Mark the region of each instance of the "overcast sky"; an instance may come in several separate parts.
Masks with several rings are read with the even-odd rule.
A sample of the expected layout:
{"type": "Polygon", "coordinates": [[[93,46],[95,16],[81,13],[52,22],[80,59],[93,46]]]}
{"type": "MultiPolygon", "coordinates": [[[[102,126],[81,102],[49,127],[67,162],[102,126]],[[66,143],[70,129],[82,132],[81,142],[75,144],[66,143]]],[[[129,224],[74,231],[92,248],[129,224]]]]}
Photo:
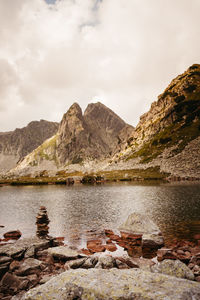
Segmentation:
{"type": "Polygon", "coordinates": [[[84,110],[88,103],[100,101],[113,110],[127,122],[133,125],[138,124],[139,116],[148,110],[150,105],[167,86],[174,77],[183,72],[192,64],[200,62],[200,0],[73,0],[14,0],[0,0],[0,131],[12,130],[27,125],[30,121],[42,119],[60,121],[63,115],[73,102],[78,102],[84,110]]]}

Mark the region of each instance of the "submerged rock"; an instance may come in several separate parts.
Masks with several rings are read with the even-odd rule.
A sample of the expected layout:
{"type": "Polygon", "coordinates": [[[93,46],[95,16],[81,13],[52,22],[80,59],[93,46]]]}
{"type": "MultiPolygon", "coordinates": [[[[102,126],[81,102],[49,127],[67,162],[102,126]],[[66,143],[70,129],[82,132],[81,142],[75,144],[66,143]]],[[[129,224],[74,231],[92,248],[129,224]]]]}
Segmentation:
{"type": "Polygon", "coordinates": [[[22,300],[44,300],[49,299],[53,300],[78,299],[111,299],[128,299],[155,300],[166,299],[171,300],[200,299],[200,285],[197,283],[192,281],[171,277],[166,275],[147,272],[138,269],[126,270],[110,269],[112,270],[95,269],[85,270],[82,269],[78,270],[70,270],[65,272],[50,280],[46,283],[27,292],[22,298],[22,300]]]}
{"type": "Polygon", "coordinates": [[[16,240],[20,238],[22,234],[19,230],[14,230],[16,231],[12,231],[6,232],[4,235],[3,234],[4,238],[9,239],[16,239],[16,240]]]}

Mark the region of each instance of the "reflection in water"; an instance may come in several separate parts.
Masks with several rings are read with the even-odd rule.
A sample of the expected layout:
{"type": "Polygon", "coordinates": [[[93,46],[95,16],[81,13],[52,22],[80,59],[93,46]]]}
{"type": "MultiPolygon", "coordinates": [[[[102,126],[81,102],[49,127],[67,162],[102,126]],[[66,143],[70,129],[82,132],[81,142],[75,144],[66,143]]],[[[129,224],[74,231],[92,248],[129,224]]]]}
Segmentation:
{"type": "Polygon", "coordinates": [[[5,229],[0,229],[0,234],[6,231],[16,229],[20,229],[24,236],[29,236],[34,235],[36,231],[36,227],[35,223],[38,210],[41,205],[46,206],[50,222],[50,234],[54,236],[64,236],[67,242],[76,245],[84,246],[87,238],[100,236],[105,228],[117,229],[120,224],[124,222],[129,214],[133,212],[140,212],[149,215],[160,227],[166,239],[171,239],[171,237],[186,238],[190,237],[195,233],[200,233],[200,219],[199,215],[200,209],[200,185],[194,184],[180,185],[141,185],[130,183],[122,183],[120,184],[111,184],[92,186],[86,186],[78,185],[66,187],[67,186],[45,186],[15,187],[5,186],[0,189],[0,225],[5,225],[5,229]]]}

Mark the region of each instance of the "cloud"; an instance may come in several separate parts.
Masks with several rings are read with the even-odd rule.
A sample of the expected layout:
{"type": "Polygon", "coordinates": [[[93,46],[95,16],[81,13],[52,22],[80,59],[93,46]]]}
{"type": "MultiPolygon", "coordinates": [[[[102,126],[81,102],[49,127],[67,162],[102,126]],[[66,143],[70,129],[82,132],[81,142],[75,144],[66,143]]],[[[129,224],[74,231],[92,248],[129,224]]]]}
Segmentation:
{"type": "Polygon", "coordinates": [[[86,0],[57,0],[53,6],[42,0],[7,0],[0,3],[0,131],[12,129],[23,126],[32,120],[41,118],[59,121],[64,113],[73,102],[78,101],[83,108],[92,101],[101,101],[130,123],[136,126],[140,115],[149,109],[150,105],[175,76],[187,69],[191,64],[199,62],[200,50],[199,32],[200,22],[198,14],[200,7],[200,0],[150,0],[106,0],[102,1],[86,0]]]}

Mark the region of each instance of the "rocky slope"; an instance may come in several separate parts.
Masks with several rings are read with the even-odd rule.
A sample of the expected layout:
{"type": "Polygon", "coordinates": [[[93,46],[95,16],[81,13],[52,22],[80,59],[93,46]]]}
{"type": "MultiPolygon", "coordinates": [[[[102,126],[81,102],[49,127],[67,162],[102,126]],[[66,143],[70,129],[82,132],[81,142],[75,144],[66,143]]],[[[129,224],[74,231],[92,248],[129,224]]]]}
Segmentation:
{"type": "Polygon", "coordinates": [[[116,168],[116,164],[122,168],[133,168],[137,167],[142,168],[160,166],[161,170],[170,173],[175,176],[183,177],[185,176],[192,177],[200,177],[200,151],[199,153],[200,140],[200,65],[196,64],[191,66],[188,70],[174,79],[166,89],[158,98],[157,102],[153,102],[149,111],[140,117],[140,121],[132,135],[127,141],[126,149],[115,156],[113,160],[115,163],[110,163],[110,169],[116,168]]]}
{"type": "Polygon", "coordinates": [[[114,154],[122,149],[123,145],[134,129],[133,127],[127,124],[112,111],[100,102],[89,104],[83,115],[80,106],[75,102],[64,115],[60,124],[57,132],[54,136],[47,140],[30,154],[19,164],[15,170],[15,172],[32,172],[33,170],[40,170],[44,169],[51,170],[58,168],[66,168],[70,165],[82,164],[86,161],[94,161],[108,158],[113,156],[114,154]]]}
{"type": "Polygon", "coordinates": [[[9,169],[14,167],[18,161],[23,159],[23,158],[37,147],[56,132],[58,127],[58,123],[45,121],[44,119],[39,121],[34,121],[28,124],[26,127],[19,129],[18,128],[10,132],[0,133],[0,172],[9,170],[9,169]]]}

